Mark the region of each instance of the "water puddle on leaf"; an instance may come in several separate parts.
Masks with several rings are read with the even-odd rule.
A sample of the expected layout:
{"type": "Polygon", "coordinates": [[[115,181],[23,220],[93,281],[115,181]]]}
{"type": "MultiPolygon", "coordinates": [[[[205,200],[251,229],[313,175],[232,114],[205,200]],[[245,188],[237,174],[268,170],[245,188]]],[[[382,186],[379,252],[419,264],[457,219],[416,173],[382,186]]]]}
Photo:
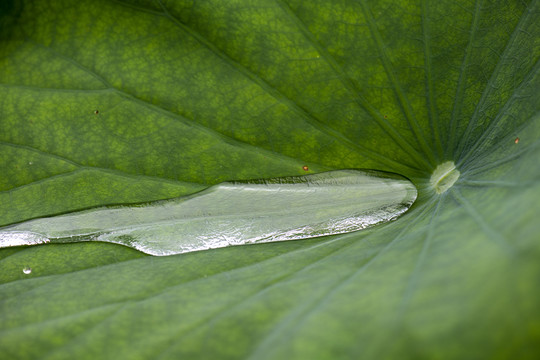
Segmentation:
{"type": "Polygon", "coordinates": [[[399,175],[371,170],[340,170],[310,175],[246,181],[227,182],[216,185],[194,195],[142,205],[128,206],[104,207],[52,217],[32,220],[0,229],[0,247],[47,243],[64,243],[86,241],[100,241],[122,244],[152,255],[169,255],[234,245],[303,239],[351,232],[396,219],[411,207],[417,196],[417,190],[411,182],[399,175]]]}

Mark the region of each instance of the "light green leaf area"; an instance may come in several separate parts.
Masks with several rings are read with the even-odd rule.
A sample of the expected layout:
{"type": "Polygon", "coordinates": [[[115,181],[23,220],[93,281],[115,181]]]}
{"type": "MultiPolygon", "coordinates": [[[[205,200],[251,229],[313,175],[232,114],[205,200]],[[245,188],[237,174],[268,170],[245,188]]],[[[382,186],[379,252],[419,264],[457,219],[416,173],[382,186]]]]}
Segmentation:
{"type": "Polygon", "coordinates": [[[151,257],[124,246],[104,243],[53,244],[0,250],[0,357],[8,359],[211,359],[218,358],[287,359],[395,358],[418,359],[538,358],[540,351],[540,174],[540,1],[443,1],[160,0],[45,0],[8,1],[0,4],[0,226],[103,205],[139,203],[191,194],[223,181],[268,178],[353,168],[374,169],[402,174],[417,185],[419,200],[398,220],[358,232],[314,239],[232,247],[164,257],[151,257]]]}

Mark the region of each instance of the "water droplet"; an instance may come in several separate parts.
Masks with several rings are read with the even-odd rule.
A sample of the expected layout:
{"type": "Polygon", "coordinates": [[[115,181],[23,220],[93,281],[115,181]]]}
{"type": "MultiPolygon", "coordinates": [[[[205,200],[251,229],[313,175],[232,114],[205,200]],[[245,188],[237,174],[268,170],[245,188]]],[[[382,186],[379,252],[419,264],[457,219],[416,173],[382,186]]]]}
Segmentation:
{"type": "Polygon", "coordinates": [[[30,165],[33,165],[33,162],[31,161],[27,163],[30,165]]]}
{"type": "Polygon", "coordinates": [[[438,165],[434,171],[430,179],[430,184],[439,195],[447,191],[458,179],[461,173],[457,170],[453,161],[448,161],[438,165]]]}
{"type": "Polygon", "coordinates": [[[303,168],[304,171],[308,171],[309,169],[307,165],[304,165],[303,168]]]}
{"type": "Polygon", "coordinates": [[[370,170],[340,170],[300,176],[227,182],[213,186],[195,195],[139,206],[120,206],[95,209],[47,218],[32,220],[0,229],[0,246],[31,245],[50,241],[60,243],[87,241],[103,241],[125,245],[153,255],[169,255],[236,245],[303,239],[353,232],[378,224],[394,220],[408,210],[417,197],[417,191],[413,184],[405,178],[399,175],[370,170]]]}
{"type": "Polygon", "coordinates": [[[26,274],[30,274],[32,271],[32,269],[28,266],[27,266],[23,268],[23,273],[26,274]]]}
{"type": "Polygon", "coordinates": [[[28,231],[9,231],[11,230],[1,231],[0,229],[0,248],[5,247],[27,245],[33,245],[46,243],[50,241],[50,239],[43,235],[36,232],[28,231]]]}
{"type": "Polygon", "coordinates": [[[514,141],[515,144],[518,144],[520,140],[519,136],[518,138],[517,136],[514,141]]]}

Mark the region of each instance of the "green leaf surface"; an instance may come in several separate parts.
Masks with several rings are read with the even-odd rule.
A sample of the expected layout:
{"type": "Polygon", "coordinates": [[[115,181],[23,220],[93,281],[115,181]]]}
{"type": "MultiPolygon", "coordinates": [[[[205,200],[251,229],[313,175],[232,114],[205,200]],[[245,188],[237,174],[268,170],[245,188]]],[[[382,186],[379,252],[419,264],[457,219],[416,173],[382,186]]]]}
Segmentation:
{"type": "Polygon", "coordinates": [[[0,226],[102,205],[138,203],[191,194],[223,181],[300,175],[342,168],[370,168],[402,174],[414,182],[420,196],[409,212],[396,221],[355,233],[313,239],[226,248],[165,257],[150,257],[124,246],[102,243],[57,244],[0,249],[0,359],[147,359],[210,358],[295,359],[380,358],[419,359],[537,358],[540,353],[540,224],[537,219],[540,209],[540,1],[443,1],[152,0],[7,0],[0,4],[0,226]]]}

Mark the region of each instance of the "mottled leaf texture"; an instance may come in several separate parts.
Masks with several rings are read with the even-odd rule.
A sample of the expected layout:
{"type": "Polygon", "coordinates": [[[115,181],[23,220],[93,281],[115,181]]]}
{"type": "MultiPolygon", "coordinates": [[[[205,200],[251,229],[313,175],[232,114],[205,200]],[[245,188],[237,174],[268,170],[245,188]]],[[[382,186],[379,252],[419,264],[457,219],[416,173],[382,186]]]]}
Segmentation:
{"type": "Polygon", "coordinates": [[[153,257],[121,245],[91,242],[0,249],[0,359],[537,359],[540,355],[540,165],[540,1],[494,0],[389,1],[385,0],[5,0],[0,3],[0,227],[96,207],[146,203],[193,194],[225,181],[299,176],[345,169],[372,169],[400,174],[413,181],[419,196],[412,208],[397,220],[352,233],[301,240],[221,248],[171,256],[153,257]]]}

